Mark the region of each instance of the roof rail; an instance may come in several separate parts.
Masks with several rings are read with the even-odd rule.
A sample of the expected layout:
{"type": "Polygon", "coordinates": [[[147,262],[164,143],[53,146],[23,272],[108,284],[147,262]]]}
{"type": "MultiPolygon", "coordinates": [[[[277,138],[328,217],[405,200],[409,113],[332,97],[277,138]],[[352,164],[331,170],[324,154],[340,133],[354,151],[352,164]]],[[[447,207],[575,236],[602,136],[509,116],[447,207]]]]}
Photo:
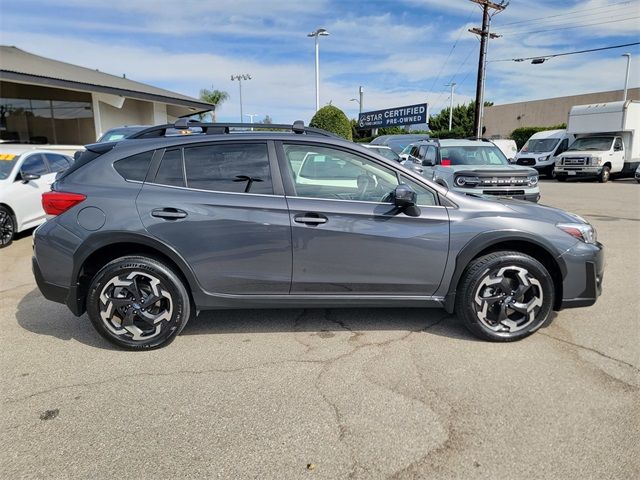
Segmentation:
{"type": "Polygon", "coordinates": [[[332,133],[321,129],[310,127],[305,127],[303,121],[299,120],[295,121],[292,125],[288,124],[258,124],[236,123],[207,123],[192,119],[184,118],[179,118],[174,124],[166,124],[153,126],[135,133],[127,137],[127,140],[132,139],[138,139],[164,137],[169,130],[188,130],[192,128],[197,127],[203,130],[201,134],[210,135],[227,134],[232,133],[231,129],[256,130],[281,130],[290,131],[296,134],[309,134],[330,137],[337,137],[332,133]]]}

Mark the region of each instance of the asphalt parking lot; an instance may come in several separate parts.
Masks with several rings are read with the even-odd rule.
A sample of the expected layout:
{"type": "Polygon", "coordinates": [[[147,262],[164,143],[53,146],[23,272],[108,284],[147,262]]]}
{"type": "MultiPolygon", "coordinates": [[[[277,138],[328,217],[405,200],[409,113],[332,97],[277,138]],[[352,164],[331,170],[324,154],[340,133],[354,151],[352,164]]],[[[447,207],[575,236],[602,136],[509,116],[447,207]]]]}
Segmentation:
{"type": "Polygon", "coordinates": [[[592,222],[607,249],[604,293],[595,307],[561,311],[548,326],[521,342],[497,345],[476,340],[451,316],[437,309],[328,309],[207,312],[191,323],[169,348],[142,353],[117,351],[98,336],[85,316],[76,319],[64,306],[45,301],[36,288],[30,271],[31,237],[24,236],[0,253],[0,341],[2,408],[0,415],[0,476],[4,478],[296,478],[485,478],[489,479],[540,478],[640,478],[640,186],[632,181],[617,181],[606,184],[542,182],[542,202],[578,213],[592,222]]]}

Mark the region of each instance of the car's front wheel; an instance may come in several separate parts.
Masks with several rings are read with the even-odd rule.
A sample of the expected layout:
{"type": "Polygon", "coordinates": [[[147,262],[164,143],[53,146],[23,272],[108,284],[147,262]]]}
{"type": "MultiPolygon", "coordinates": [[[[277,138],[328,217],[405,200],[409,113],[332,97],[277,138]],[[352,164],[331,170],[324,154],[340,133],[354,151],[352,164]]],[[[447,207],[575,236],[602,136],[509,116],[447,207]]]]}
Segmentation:
{"type": "Polygon", "coordinates": [[[553,279],[544,266],[531,256],[516,251],[498,251],[478,258],[472,261],[463,274],[456,296],[456,312],[471,332],[477,336],[488,340],[504,342],[518,340],[529,335],[543,325],[551,313],[554,300],[553,279]]]}
{"type": "Polygon", "coordinates": [[[16,230],[16,221],[10,210],[4,206],[0,206],[0,249],[8,246],[12,243],[16,230]]]}
{"type": "Polygon", "coordinates": [[[110,342],[120,347],[133,350],[144,350],[157,348],[168,345],[182,330],[192,314],[190,298],[183,282],[175,272],[156,259],[139,256],[128,256],[114,260],[103,267],[93,278],[87,298],[87,312],[92,323],[98,332],[110,342]]]}

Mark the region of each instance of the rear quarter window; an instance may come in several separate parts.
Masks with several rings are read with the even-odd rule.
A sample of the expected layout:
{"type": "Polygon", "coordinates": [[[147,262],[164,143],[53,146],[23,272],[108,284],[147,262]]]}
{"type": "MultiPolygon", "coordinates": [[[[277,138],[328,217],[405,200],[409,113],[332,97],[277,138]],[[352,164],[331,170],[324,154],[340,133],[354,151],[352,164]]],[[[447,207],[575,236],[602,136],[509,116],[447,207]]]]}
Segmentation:
{"type": "Polygon", "coordinates": [[[144,181],[154,152],[150,150],[149,152],[145,152],[122,159],[114,162],[114,168],[125,180],[134,181],[144,181]]]}

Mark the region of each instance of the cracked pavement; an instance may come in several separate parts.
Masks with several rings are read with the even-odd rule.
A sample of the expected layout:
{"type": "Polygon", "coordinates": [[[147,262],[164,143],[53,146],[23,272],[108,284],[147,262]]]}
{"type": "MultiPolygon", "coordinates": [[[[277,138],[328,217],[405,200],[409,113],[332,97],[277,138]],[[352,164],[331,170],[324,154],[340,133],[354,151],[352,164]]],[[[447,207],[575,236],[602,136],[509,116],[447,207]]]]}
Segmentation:
{"type": "Polygon", "coordinates": [[[359,479],[480,478],[493,479],[576,478],[640,478],[640,256],[640,185],[625,180],[606,184],[542,182],[543,203],[568,209],[592,221],[607,249],[604,293],[595,307],[561,311],[550,324],[522,342],[497,345],[476,340],[455,319],[439,309],[322,309],[203,312],[170,347],[152,352],[125,352],[112,349],[93,329],[86,317],[76,318],[63,306],[43,300],[30,273],[31,238],[26,234],[8,249],[0,250],[0,357],[1,361],[0,468],[1,478],[170,478],[359,479]]]}

